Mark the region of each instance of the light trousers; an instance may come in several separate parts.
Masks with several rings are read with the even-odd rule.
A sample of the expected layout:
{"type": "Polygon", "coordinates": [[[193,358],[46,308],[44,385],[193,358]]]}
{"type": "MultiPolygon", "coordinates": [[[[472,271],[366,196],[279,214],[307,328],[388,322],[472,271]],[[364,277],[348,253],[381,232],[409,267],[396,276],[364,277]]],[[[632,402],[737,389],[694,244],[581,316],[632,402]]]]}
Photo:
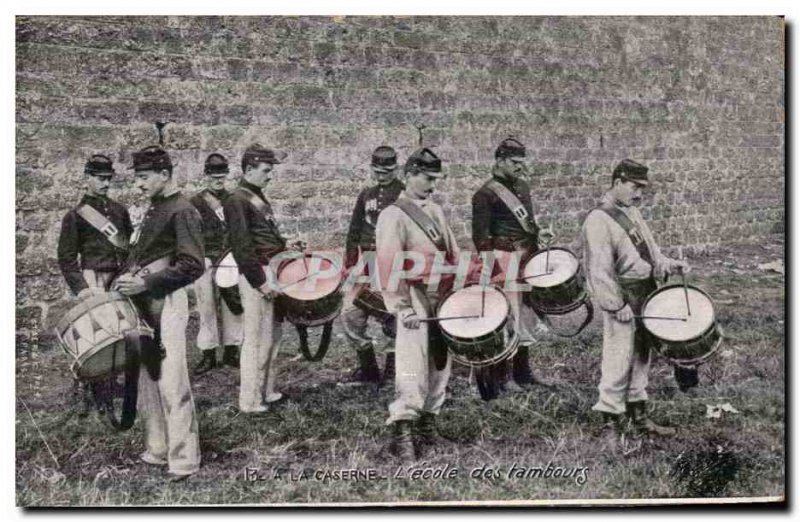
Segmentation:
{"type": "Polygon", "coordinates": [[[199,315],[199,329],[197,339],[197,347],[202,351],[213,350],[220,346],[220,340],[223,346],[242,345],[242,316],[233,314],[225,301],[220,295],[213,281],[213,265],[210,259],[206,257],[205,262],[206,269],[203,275],[195,281],[194,286],[197,302],[197,307],[199,315]],[[222,338],[220,339],[219,323],[222,327],[222,338]]]}

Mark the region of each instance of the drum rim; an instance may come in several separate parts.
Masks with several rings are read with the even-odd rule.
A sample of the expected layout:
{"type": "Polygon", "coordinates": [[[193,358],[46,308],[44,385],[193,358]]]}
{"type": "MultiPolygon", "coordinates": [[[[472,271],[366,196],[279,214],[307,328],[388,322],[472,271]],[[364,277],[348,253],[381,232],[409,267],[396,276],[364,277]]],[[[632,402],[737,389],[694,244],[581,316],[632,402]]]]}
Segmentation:
{"type": "MultiPolygon", "coordinates": [[[[465,340],[478,339],[493,334],[498,330],[504,327],[508,321],[509,315],[508,313],[505,318],[497,328],[478,337],[461,337],[453,335],[448,332],[443,328],[439,327],[443,335],[453,338],[455,340],[465,340]]],[[[435,313],[435,317],[439,317],[440,309],[450,296],[458,292],[474,286],[483,286],[477,283],[466,285],[461,288],[451,290],[440,299],[436,307],[435,313]]],[[[513,313],[510,301],[501,288],[494,284],[484,286],[486,288],[495,288],[506,301],[508,311],[513,313]]]]}
{"type": "Polygon", "coordinates": [[[682,283],[671,283],[657,288],[650,293],[645,300],[641,308],[643,316],[644,315],[648,305],[653,297],[660,292],[676,288],[683,289],[684,287],[692,289],[701,293],[708,299],[712,306],[712,318],[711,325],[693,338],[682,340],[668,340],[661,337],[652,332],[646,325],[645,320],[642,320],[642,325],[648,333],[656,338],[661,342],[670,343],[686,343],[703,337],[718,326],[716,310],[716,304],[709,294],[700,288],[690,284],[685,285],[682,283]]]}
{"type": "MultiPolygon", "coordinates": [[[[657,345],[655,349],[660,356],[675,364],[686,366],[699,365],[712,356],[719,350],[725,337],[723,329],[719,324],[715,323],[709,329],[696,339],[698,341],[712,333],[715,333],[717,337],[713,342],[713,346],[706,354],[690,359],[684,359],[673,357],[666,355],[662,352],[662,346],[657,345]]],[[[672,341],[674,342],[661,341],[662,344],[666,344],[675,345],[688,343],[685,341],[672,341]]]]}
{"type": "Polygon", "coordinates": [[[520,342],[519,332],[515,330],[512,339],[512,345],[509,347],[504,347],[503,351],[491,358],[479,361],[473,361],[460,354],[455,353],[450,345],[448,345],[448,352],[454,361],[465,366],[472,367],[480,367],[492,365],[508,359],[516,354],[519,348],[520,342]]]}
{"type": "MultiPolygon", "coordinates": [[[[60,337],[66,332],[67,328],[71,325],[78,319],[94,309],[99,305],[106,304],[117,301],[130,301],[128,297],[116,291],[107,291],[101,294],[92,296],[78,303],[69,310],[56,325],[55,329],[60,337]]],[[[136,310],[132,303],[130,305],[136,310]]]]}

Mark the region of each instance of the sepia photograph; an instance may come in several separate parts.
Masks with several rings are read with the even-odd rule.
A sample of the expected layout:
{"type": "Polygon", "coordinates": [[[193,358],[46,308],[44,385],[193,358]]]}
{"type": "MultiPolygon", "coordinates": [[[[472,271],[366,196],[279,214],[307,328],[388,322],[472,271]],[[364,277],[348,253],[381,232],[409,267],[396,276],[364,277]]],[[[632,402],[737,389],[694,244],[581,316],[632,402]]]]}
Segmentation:
{"type": "Polygon", "coordinates": [[[786,504],[786,18],[767,9],[760,16],[302,15],[52,15],[15,13],[15,290],[14,413],[15,495],[17,507],[257,507],[754,505],[772,507],[786,504]]]}

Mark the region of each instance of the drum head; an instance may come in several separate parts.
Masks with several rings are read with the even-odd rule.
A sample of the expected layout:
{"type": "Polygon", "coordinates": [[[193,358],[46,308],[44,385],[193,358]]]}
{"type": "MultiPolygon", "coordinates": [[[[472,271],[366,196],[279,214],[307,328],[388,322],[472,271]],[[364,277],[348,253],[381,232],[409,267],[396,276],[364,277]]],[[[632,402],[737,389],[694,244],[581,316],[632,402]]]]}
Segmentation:
{"type": "Polygon", "coordinates": [[[228,288],[237,286],[239,279],[239,272],[238,267],[231,252],[229,252],[216,264],[214,272],[214,281],[217,287],[222,288],[228,288]]]}
{"type": "Polygon", "coordinates": [[[711,328],[715,321],[715,316],[712,302],[708,296],[697,288],[688,287],[689,304],[691,315],[687,315],[686,298],[683,286],[669,286],[656,291],[645,304],[642,315],[646,317],[664,317],[685,318],[687,321],[651,319],[643,319],[644,327],[656,337],[665,341],[688,341],[699,337],[711,328]]]}
{"type": "Polygon", "coordinates": [[[579,266],[578,260],[569,250],[560,249],[550,249],[549,258],[546,251],[539,252],[530,259],[526,264],[523,271],[523,275],[526,283],[534,287],[541,288],[553,287],[562,284],[570,279],[577,273],[579,266]]]}
{"type": "Polygon", "coordinates": [[[313,301],[327,296],[337,291],[342,281],[342,276],[338,266],[334,265],[331,260],[324,257],[307,255],[305,259],[301,258],[290,261],[282,266],[278,274],[278,283],[282,293],[291,298],[303,301],[313,301]],[[336,273],[332,276],[323,275],[333,268],[336,273]],[[319,272],[324,273],[321,278],[319,272]]]}
{"type": "Polygon", "coordinates": [[[502,291],[494,287],[483,287],[475,285],[459,290],[449,295],[441,304],[438,311],[438,318],[462,316],[480,316],[482,309],[482,294],[484,294],[483,317],[442,321],[438,323],[442,330],[453,337],[464,338],[477,338],[497,330],[509,316],[509,304],[502,291]]]}

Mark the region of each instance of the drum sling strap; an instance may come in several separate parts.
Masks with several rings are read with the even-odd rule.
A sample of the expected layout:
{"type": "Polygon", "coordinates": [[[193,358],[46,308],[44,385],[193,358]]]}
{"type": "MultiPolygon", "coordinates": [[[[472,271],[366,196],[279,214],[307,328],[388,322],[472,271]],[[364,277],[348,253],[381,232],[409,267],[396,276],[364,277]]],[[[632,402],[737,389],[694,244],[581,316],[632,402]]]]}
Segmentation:
{"type": "Polygon", "coordinates": [[[484,185],[497,196],[511,212],[525,232],[531,235],[537,234],[529,219],[530,216],[527,210],[519,199],[506,187],[496,180],[492,179],[484,185]]]}
{"type": "Polygon", "coordinates": [[[620,209],[615,206],[609,205],[603,205],[598,208],[608,215],[623,229],[630,239],[642,259],[654,266],[652,254],[637,225],[620,209]]]}
{"type": "Polygon", "coordinates": [[[217,217],[224,225],[225,222],[223,208],[219,200],[212,194],[206,190],[201,193],[202,198],[217,217]]]}
{"type": "Polygon", "coordinates": [[[123,250],[127,248],[127,238],[123,238],[116,226],[105,216],[93,207],[87,204],[84,204],[76,210],[77,214],[82,218],[90,225],[104,236],[115,247],[123,250]]]}
{"type": "MultiPolygon", "coordinates": [[[[135,329],[126,333],[124,339],[125,361],[122,406],[119,418],[115,412],[113,400],[116,394],[116,379],[117,369],[112,367],[111,378],[92,383],[92,390],[97,408],[104,414],[112,427],[119,431],[126,431],[132,427],[136,418],[137,408],[138,384],[141,360],[141,338],[139,332],[135,329]]],[[[116,361],[116,353],[111,360],[116,361]]],[[[112,349],[117,350],[116,346],[112,349]]]]}
{"type": "MultiPolygon", "coordinates": [[[[422,209],[411,200],[406,198],[399,198],[393,204],[402,210],[423,232],[439,251],[447,252],[448,257],[450,252],[446,244],[444,236],[433,219],[426,214],[422,209]]],[[[437,370],[443,370],[447,362],[447,347],[443,335],[437,322],[429,322],[428,327],[428,342],[429,352],[434,361],[437,370]]],[[[434,317],[435,315],[425,293],[425,286],[421,284],[413,286],[419,290],[420,299],[429,317],[434,317]]]]}

